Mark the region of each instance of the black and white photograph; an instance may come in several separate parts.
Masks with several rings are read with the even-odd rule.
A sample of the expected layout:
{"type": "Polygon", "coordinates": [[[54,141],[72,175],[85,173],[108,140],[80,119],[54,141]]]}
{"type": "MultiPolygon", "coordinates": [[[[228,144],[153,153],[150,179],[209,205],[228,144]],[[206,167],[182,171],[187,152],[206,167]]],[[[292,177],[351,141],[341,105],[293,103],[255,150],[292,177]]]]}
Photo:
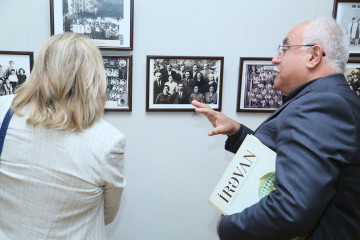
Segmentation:
{"type": "Polygon", "coordinates": [[[222,85],[223,67],[224,57],[197,57],[193,56],[189,57],[181,56],[147,56],[147,92],[146,111],[193,111],[194,107],[190,104],[194,100],[207,104],[212,108],[221,111],[222,85]]]}
{"type": "Polygon", "coordinates": [[[337,22],[342,26],[348,37],[350,42],[349,49],[350,56],[360,56],[360,1],[338,0],[334,0],[334,6],[333,15],[337,22]]]}
{"type": "Polygon", "coordinates": [[[107,82],[106,95],[106,99],[105,110],[110,111],[131,111],[132,107],[132,69],[132,56],[103,56],[103,60],[107,82]]]}
{"type": "Polygon", "coordinates": [[[240,66],[237,109],[237,112],[273,112],[282,105],[282,96],[281,92],[275,89],[274,86],[275,77],[274,70],[274,65],[271,61],[271,58],[247,58],[243,57],[245,58],[240,58],[240,66]]]}
{"type": "Polygon", "coordinates": [[[90,38],[96,46],[101,49],[122,50],[132,50],[133,14],[133,0],[60,0],[58,1],[50,0],[51,10],[51,35],[67,32],[74,32],[84,34],[90,38]]]}
{"type": "Polygon", "coordinates": [[[19,87],[29,78],[30,74],[33,64],[33,52],[4,51],[0,51],[0,96],[7,95],[15,94],[15,90],[19,87]]]}
{"type": "Polygon", "coordinates": [[[344,74],[346,79],[350,86],[350,88],[354,91],[360,96],[360,61],[358,60],[350,60],[352,61],[348,61],[344,74]]]}

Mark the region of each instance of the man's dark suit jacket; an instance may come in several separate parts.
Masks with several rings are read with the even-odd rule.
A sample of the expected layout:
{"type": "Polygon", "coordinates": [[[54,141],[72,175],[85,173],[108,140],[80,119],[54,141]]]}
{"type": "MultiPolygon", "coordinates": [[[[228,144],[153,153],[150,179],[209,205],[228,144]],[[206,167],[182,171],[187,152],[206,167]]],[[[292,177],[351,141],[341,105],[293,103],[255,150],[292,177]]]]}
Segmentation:
{"type": "Polygon", "coordinates": [[[191,103],[189,101],[189,95],[183,91],[183,93],[181,97],[180,98],[179,92],[175,92],[171,97],[170,99],[170,103],[175,104],[187,104],[191,103]]]}
{"type": "Polygon", "coordinates": [[[265,240],[270,239],[289,239],[293,237],[307,235],[307,239],[325,240],[360,239],[360,98],[351,90],[342,74],[335,74],[312,81],[275,112],[254,132],[243,126],[236,139],[229,137],[226,143],[226,149],[235,153],[248,133],[252,133],[266,145],[277,152],[275,190],[252,206],[239,213],[223,217],[219,226],[219,233],[222,240],[237,239],[265,240]]]}

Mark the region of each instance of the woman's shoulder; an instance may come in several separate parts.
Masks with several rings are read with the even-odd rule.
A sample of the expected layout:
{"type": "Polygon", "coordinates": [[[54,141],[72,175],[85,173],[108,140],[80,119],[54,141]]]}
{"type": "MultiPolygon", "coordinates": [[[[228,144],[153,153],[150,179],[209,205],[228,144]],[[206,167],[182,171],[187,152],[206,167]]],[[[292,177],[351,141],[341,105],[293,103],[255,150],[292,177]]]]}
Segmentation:
{"type": "Polygon", "coordinates": [[[103,138],[102,137],[108,140],[109,140],[112,138],[125,138],[124,134],[119,130],[115,127],[109,123],[102,119],[101,119],[90,128],[84,131],[86,131],[90,133],[88,134],[93,134],[99,137],[99,138],[103,138]]]}

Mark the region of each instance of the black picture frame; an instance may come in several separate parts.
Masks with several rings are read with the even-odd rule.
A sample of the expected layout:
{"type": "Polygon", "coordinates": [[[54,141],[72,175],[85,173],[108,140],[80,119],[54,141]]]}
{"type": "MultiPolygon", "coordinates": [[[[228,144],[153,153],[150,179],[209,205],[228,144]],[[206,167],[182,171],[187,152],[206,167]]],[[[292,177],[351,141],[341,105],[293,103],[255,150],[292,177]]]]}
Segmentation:
{"type": "Polygon", "coordinates": [[[106,97],[105,111],[121,111],[132,112],[132,55],[128,56],[112,55],[108,55],[103,53],[103,61],[107,80],[106,97]]]}
{"type": "Polygon", "coordinates": [[[146,112],[154,111],[181,112],[193,112],[195,108],[191,105],[191,101],[195,99],[205,103],[217,111],[221,110],[223,75],[224,57],[210,56],[147,56],[146,100],[146,112]],[[164,93],[166,84],[169,90],[167,94],[164,93]],[[193,78],[193,74],[198,77],[199,80],[193,78]],[[185,74],[189,75],[188,79],[185,74]]]}
{"type": "Polygon", "coordinates": [[[273,59],[269,58],[241,57],[240,60],[240,65],[238,89],[237,112],[273,112],[282,105],[282,93],[274,88],[275,75],[273,70],[274,66],[271,61],[273,59]]]}
{"type": "Polygon", "coordinates": [[[99,2],[88,0],[84,0],[74,6],[71,4],[72,0],[50,0],[50,27],[51,35],[67,32],[79,32],[89,36],[97,47],[102,50],[116,50],[120,51],[133,50],[133,36],[134,0],[110,0],[99,2]]]}
{"type": "Polygon", "coordinates": [[[9,95],[14,94],[16,89],[29,78],[33,65],[34,59],[33,52],[20,51],[0,51],[0,86],[1,84],[0,91],[0,96],[5,95],[9,95]]]}
{"type": "Polygon", "coordinates": [[[360,60],[349,60],[346,66],[345,70],[344,75],[351,88],[355,92],[360,96],[360,60]]]}
{"type": "Polygon", "coordinates": [[[333,12],[333,16],[336,21],[341,25],[348,36],[350,41],[349,52],[351,57],[360,57],[360,1],[340,0],[334,0],[333,12]],[[354,23],[353,21],[354,18],[354,23]]]}

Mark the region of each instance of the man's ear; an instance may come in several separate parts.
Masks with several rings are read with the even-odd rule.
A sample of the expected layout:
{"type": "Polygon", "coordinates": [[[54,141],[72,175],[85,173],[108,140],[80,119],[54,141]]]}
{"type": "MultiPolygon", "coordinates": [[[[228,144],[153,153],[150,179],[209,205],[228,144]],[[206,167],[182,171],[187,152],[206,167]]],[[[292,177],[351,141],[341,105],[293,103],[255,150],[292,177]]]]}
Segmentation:
{"type": "Polygon", "coordinates": [[[308,68],[312,68],[312,69],[316,67],[320,63],[323,56],[323,50],[321,46],[320,45],[316,45],[312,47],[309,53],[309,57],[306,65],[308,68]]]}

